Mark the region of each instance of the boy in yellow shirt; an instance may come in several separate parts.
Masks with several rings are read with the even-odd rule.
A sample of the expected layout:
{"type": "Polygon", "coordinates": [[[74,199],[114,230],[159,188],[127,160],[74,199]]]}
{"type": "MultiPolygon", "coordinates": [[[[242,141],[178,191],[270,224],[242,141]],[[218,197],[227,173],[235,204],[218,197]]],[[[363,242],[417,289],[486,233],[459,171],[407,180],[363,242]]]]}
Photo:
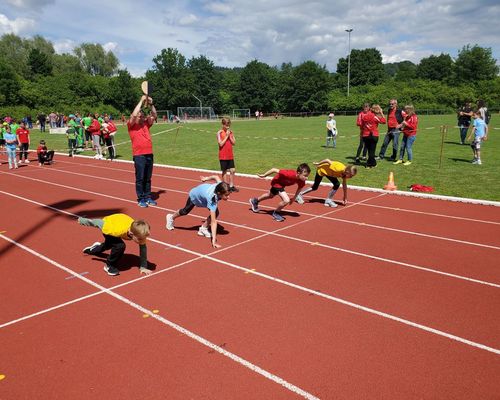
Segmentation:
{"type": "Polygon", "coordinates": [[[308,192],[317,190],[323,178],[326,177],[333,185],[332,191],[330,190],[324,203],[325,206],[334,208],[338,206],[332,199],[340,185],[338,178],[342,178],[343,194],[344,194],[343,201],[343,205],[347,205],[347,179],[351,178],[357,174],[357,167],[352,165],[347,165],[347,166],[340,162],[325,159],[319,162],[313,162],[313,164],[317,166],[317,171],[315,177],[313,186],[310,187],[300,192],[296,197],[297,203],[301,204],[305,203],[303,197],[308,192]]]}
{"type": "Polygon", "coordinates": [[[96,219],[78,218],[78,224],[85,226],[90,226],[99,228],[102,232],[104,237],[104,243],[97,242],[83,249],[83,253],[91,255],[95,255],[100,254],[107,250],[112,249],[107,259],[104,269],[108,274],[114,276],[120,274],[116,264],[125,252],[126,245],[123,240],[132,240],[139,244],[140,262],[140,273],[149,275],[153,272],[147,268],[147,253],[146,240],[150,233],[150,226],[145,220],[136,220],[125,214],[113,214],[100,219],[96,219]]]}

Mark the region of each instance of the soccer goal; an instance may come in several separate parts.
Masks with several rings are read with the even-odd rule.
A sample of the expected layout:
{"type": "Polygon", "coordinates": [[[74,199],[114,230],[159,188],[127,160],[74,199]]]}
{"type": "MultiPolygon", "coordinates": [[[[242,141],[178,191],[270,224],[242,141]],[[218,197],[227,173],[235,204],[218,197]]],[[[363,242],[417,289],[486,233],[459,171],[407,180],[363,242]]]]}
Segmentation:
{"type": "Polygon", "coordinates": [[[177,115],[180,119],[182,121],[186,122],[190,120],[208,120],[217,119],[217,116],[214,111],[212,107],[178,107],[177,111],[177,115]]]}
{"type": "Polygon", "coordinates": [[[233,109],[232,112],[232,118],[235,119],[250,119],[250,109],[233,109]]]}

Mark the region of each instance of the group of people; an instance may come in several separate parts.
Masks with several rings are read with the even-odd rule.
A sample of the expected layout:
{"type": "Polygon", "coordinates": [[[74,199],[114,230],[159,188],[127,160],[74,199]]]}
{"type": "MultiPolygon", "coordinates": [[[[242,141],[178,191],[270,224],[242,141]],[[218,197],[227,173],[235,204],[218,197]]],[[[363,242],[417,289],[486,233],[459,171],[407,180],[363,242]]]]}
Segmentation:
{"type": "Polygon", "coordinates": [[[392,154],[389,160],[396,164],[411,165],[413,158],[413,144],[416,138],[418,126],[418,119],[413,105],[409,104],[402,109],[398,107],[398,103],[396,99],[390,99],[389,106],[386,117],[380,105],[376,104],[372,105],[365,103],[362,110],[357,117],[356,124],[360,129],[360,140],[355,159],[356,163],[359,164],[362,150],[364,158],[368,152],[366,168],[375,168],[377,165],[377,160],[384,160],[386,151],[392,141],[392,154]],[[379,138],[378,124],[387,124],[387,131],[378,156],[376,156],[376,148],[379,138]],[[399,139],[402,132],[403,135],[399,149],[399,139]],[[407,160],[404,160],[406,154],[407,160]]]}
{"type": "MultiPolygon", "coordinates": [[[[304,189],[306,181],[311,171],[307,163],[300,164],[295,170],[273,168],[257,176],[263,178],[275,174],[270,183],[270,189],[258,197],[253,197],[249,200],[251,211],[259,213],[259,204],[278,195],[281,200],[271,215],[275,221],[282,222],[286,219],[282,214],[282,209],[294,202],[304,204],[306,194],[319,188],[321,181],[325,177],[333,184],[324,202],[325,207],[338,207],[333,198],[340,185],[341,178],[343,187],[343,204],[347,205],[347,180],[357,174],[357,167],[328,159],[313,163],[317,168],[314,183],[311,187],[304,189]],[[287,194],[285,188],[294,185],[298,185],[292,198],[287,194]]],[[[219,148],[219,160],[221,168],[221,176],[213,175],[201,178],[202,183],[190,190],[184,206],[175,212],[166,215],[166,229],[170,231],[175,230],[175,221],[179,218],[187,215],[196,207],[208,209],[209,214],[196,233],[202,237],[210,238],[212,247],[221,248],[217,241],[217,219],[219,215],[219,201],[228,199],[231,193],[240,191],[234,184],[235,167],[233,149],[236,142],[234,133],[231,129],[231,119],[223,118],[221,128],[217,133],[217,140],[219,148]]],[[[99,228],[104,236],[104,242],[96,242],[82,250],[84,254],[97,255],[110,250],[104,269],[109,275],[119,275],[117,264],[125,250],[125,240],[132,240],[139,244],[140,262],[140,273],[151,274],[147,260],[146,238],[150,235],[150,226],[145,220],[136,220],[124,214],[115,214],[99,219],[78,218],[79,224],[99,228]]],[[[156,111],[152,98],[143,95],[126,123],[131,141],[135,173],[135,184],[138,206],[143,208],[158,205],[151,192],[151,180],[154,160],[150,129],[156,119],[156,111]],[[151,110],[147,116],[142,109],[146,106],[151,110]]]]}

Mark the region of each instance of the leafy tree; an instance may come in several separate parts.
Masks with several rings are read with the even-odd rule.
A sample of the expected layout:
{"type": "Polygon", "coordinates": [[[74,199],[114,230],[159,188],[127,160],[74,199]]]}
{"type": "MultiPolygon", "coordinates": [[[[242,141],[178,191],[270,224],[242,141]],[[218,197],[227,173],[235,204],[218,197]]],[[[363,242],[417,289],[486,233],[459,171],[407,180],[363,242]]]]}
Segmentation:
{"type": "Polygon", "coordinates": [[[221,76],[215,68],[214,63],[205,56],[192,57],[187,63],[187,66],[192,76],[194,84],[194,93],[202,101],[204,105],[213,107],[216,112],[220,110],[222,103],[220,95],[221,81],[221,76]]]}
{"type": "MultiPolygon", "coordinates": [[[[375,48],[361,50],[353,49],[350,56],[350,85],[354,86],[371,84],[374,85],[381,83],[386,78],[386,74],[383,66],[381,53],[375,48]]],[[[348,59],[347,58],[340,58],[337,65],[337,73],[346,76],[348,71],[348,59]]]]}
{"type": "Polygon", "coordinates": [[[454,65],[455,73],[455,79],[457,83],[462,82],[470,82],[493,79],[499,74],[499,68],[496,64],[496,60],[492,56],[492,52],[491,48],[483,48],[477,45],[471,47],[469,43],[468,45],[463,47],[459,53],[454,65]]]}
{"type": "Polygon", "coordinates": [[[18,103],[19,95],[19,91],[21,87],[20,81],[13,68],[9,64],[8,65],[2,57],[0,60],[0,105],[12,105],[18,103]]]}
{"type": "Polygon", "coordinates": [[[408,81],[415,78],[416,76],[416,72],[417,66],[413,63],[410,61],[403,61],[399,63],[398,64],[398,68],[396,73],[394,77],[395,80],[400,81],[408,81]]]}
{"type": "Polygon", "coordinates": [[[44,76],[52,74],[52,61],[48,55],[35,48],[30,51],[28,58],[28,65],[30,69],[32,77],[34,77],[37,75],[42,75],[44,76]]]}
{"type": "Polygon", "coordinates": [[[275,96],[277,79],[277,71],[266,64],[253,59],[242,69],[238,86],[234,95],[235,102],[240,107],[249,108],[252,110],[260,110],[268,112],[273,110],[273,100],[275,96]]]}
{"type": "Polygon", "coordinates": [[[427,79],[437,81],[448,81],[452,79],[453,69],[453,61],[450,55],[441,53],[439,56],[432,55],[426,58],[422,59],[417,67],[417,77],[423,79],[427,79]]]}
{"type": "Polygon", "coordinates": [[[110,102],[116,109],[126,112],[131,112],[137,103],[141,94],[137,80],[133,79],[129,72],[126,70],[119,70],[116,77],[111,78],[109,90],[110,102]]]}
{"type": "Polygon", "coordinates": [[[17,72],[21,76],[25,77],[29,76],[30,72],[27,62],[28,56],[28,49],[24,40],[16,35],[14,34],[4,34],[0,39],[0,54],[5,57],[5,62],[17,72]]]}
{"type": "Polygon", "coordinates": [[[325,66],[321,66],[313,61],[307,61],[291,70],[289,65],[284,66],[282,73],[288,75],[287,86],[281,89],[285,99],[286,110],[295,111],[309,111],[324,110],[328,108],[327,99],[327,95],[332,86],[330,75],[325,66]]]}
{"type": "Polygon", "coordinates": [[[71,73],[78,74],[83,72],[83,70],[79,60],[76,56],[70,54],[66,54],[58,55],[60,54],[55,54],[52,59],[53,61],[53,74],[55,75],[71,73]]]}
{"type": "Polygon", "coordinates": [[[115,55],[110,51],[106,52],[101,44],[84,43],[74,49],[75,54],[78,58],[83,69],[91,75],[99,75],[109,77],[115,74],[118,68],[119,62],[115,55]]]}

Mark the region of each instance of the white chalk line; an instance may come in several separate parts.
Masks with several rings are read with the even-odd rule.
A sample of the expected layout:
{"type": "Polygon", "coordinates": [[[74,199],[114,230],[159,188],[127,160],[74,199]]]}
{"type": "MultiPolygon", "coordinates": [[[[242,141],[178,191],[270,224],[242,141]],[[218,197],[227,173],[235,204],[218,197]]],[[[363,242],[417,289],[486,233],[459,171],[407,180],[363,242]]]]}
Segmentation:
{"type": "Polygon", "coordinates": [[[0,233],[1,238],[31,254],[64,271],[70,274],[101,291],[111,296],[144,314],[146,314],[163,324],[175,330],[222,355],[260,375],[278,384],[286,389],[303,397],[304,398],[313,400],[318,398],[310,393],[273,374],[237,355],[228,351],[191,331],[155,313],[123,296],[114,292],[91,280],[81,275],[67,267],[5,236],[0,233]]]}
{"type": "MultiPolygon", "coordinates": [[[[446,338],[455,341],[496,354],[500,354],[500,349],[493,348],[434,328],[424,325],[355,303],[311,289],[254,270],[255,269],[248,268],[207,255],[183,248],[178,248],[178,250],[215,262],[217,264],[225,265],[238,270],[251,273],[262,278],[324,298],[353,308],[410,326],[414,328],[435,334],[446,338]]],[[[82,280],[93,282],[86,278],[71,270],[67,269],[67,272],[82,280]]],[[[175,247],[175,246],[155,239],[149,238],[150,241],[166,246],[175,247]]],[[[22,245],[0,234],[0,238],[4,238],[8,241],[21,247],[26,247],[22,245]]],[[[99,286],[104,293],[112,294],[111,290],[103,287],[100,285],[94,284],[99,286]]],[[[141,311],[151,314],[153,313],[141,307],[141,311]]],[[[301,221],[293,225],[304,223],[306,221],[301,221]]],[[[271,232],[265,232],[264,236],[267,234],[271,235],[271,232]]],[[[247,242],[256,239],[251,237],[247,242]]],[[[279,230],[287,229],[284,227],[279,230]]],[[[143,277],[145,279],[151,277],[143,277]]]]}

